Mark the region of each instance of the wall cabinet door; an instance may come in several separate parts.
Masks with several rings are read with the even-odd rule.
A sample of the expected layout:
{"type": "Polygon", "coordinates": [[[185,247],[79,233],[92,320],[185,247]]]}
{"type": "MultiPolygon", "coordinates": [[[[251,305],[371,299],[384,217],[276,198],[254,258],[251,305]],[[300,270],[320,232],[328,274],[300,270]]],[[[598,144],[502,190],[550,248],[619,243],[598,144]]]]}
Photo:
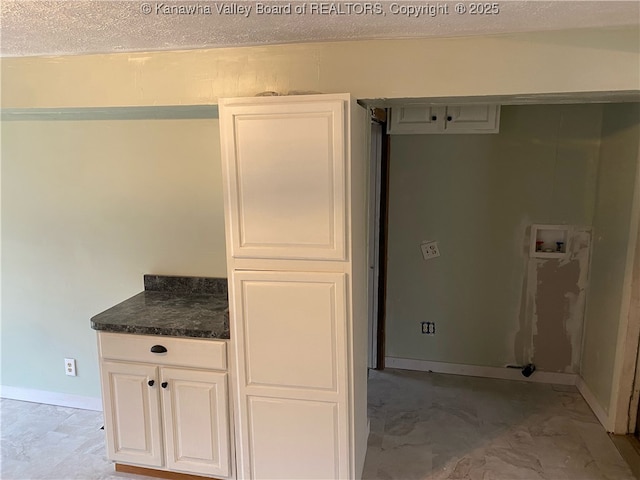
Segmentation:
{"type": "Polygon", "coordinates": [[[166,368],[161,368],[163,414],[165,430],[166,460],[168,470],[179,471],[203,475],[228,476],[230,472],[229,414],[227,403],[227,374],[219,372],[166,368]]]}
{"type": "Polygon", "coordinates": [[[390,120],[387,125],[387,133],[392,134],[414,134],[439,133],[443,131],[445,119],[445,107],[437,107],[421,105],[393,107],[391,110],[390,120]]]}
{"type": "Polygon", "coordinates": [[[158,367],[124,362],[102,362],[102,388],[104,405],[105,425],[109,458],[113,460],[143,466],[158,467],[163,465],[162,442],[159,397],[158,367]]]}
{"type": "Polygon", "coordinates": [[[261,99],[253,99],[251,106],[224,99],[220,105],[221,132],[228,242],[227,246],[233,258],[244,258],[344,260],[346,248],[345,221],[346,172],[345,167],[345,101],[340,99],[329,99],[318,96],[301,100],[294,97],[285,97],[277,103],[261,103],[261,99]]]}
{"type": "Polygon", "coordinates": [[[499,119],[500,107],[497,105],[468,105],[464,106],[450,106],[446,107],[445,130],[448,133],[497,133],[499,128],[499,119]]]}

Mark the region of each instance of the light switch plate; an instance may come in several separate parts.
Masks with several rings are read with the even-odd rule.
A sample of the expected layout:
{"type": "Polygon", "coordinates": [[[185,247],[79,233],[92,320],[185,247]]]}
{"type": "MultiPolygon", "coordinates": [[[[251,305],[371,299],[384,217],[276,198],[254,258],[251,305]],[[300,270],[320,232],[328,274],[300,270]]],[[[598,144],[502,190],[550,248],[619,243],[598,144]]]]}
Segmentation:
{"type": "Polygon", "coordinates": [[[420,246],[424,259],[426,260],[434,258],[441,256],[440,255],[439,249],[437,241],[423,241],[420,246]]]}

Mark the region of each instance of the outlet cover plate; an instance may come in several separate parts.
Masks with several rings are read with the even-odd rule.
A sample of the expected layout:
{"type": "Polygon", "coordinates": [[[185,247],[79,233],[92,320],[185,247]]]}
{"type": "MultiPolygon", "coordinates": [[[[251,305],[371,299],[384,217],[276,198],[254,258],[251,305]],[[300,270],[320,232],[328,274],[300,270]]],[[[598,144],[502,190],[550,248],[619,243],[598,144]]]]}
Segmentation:
{"type": "Polygon", "coordinates": [[[422,253],[424,259],[426,260],[434,258],[441,256],[440,255],[439,249],[437,241],[423,241],[420,246],[422,253]]]}
{"type": "Polygon", "coordinates": [[[65,371],[66,375],[71,376],[77,376],[76,369],[76,360],[72,358],[65,358],[65,371]]]}
{"type": "Polygon", "coordinates": [[[435,322],[421,322],[421,324],[422,334],[433,335],[435,335],[436,332],[435,327],[435,322]]]}

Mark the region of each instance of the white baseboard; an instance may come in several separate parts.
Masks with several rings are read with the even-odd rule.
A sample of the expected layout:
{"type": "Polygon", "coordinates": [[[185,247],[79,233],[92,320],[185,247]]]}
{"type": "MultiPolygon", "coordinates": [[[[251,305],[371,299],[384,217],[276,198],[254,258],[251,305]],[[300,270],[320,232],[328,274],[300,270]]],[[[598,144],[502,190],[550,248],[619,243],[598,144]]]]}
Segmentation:
{"type": "Polygon", "coordinates": [[[101,398],[90,397],[46,391],[8,386],[0,386],[0,397],[3,398],[31,402],[83,409],[88,410],[103,411],[101,398]]]}
{"type": "Polygon", "coordinates": [[[566,385],[576,385],[578,375],[574,374],[536,371],[529,377],[524,377],[519,369],[481,366],[449,363],[391,357],[385,357],[385,367],[411,370],[460,375],[532,382],[566,385]]]}
{"type": "Polygon", "coordinates": [[[581,376],[578,378],[576,385],[580,393],[605,429],[610,433],[614,430],[612,421],[609,416],[602,407],[581,376]]]}

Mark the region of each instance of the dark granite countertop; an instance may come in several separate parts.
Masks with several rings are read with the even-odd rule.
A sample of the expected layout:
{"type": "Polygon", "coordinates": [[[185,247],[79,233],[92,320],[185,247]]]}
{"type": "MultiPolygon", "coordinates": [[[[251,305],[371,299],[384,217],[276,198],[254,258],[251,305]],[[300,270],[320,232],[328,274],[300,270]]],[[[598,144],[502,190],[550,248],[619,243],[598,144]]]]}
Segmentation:
{"type": "Polygon", "coordinates": [[[230,339],[227,287],[227,279],[191,277],[144,275],[144,291],[91,318],[91,327],[96,330],[120,333],[226,339],[230,339]]]}

